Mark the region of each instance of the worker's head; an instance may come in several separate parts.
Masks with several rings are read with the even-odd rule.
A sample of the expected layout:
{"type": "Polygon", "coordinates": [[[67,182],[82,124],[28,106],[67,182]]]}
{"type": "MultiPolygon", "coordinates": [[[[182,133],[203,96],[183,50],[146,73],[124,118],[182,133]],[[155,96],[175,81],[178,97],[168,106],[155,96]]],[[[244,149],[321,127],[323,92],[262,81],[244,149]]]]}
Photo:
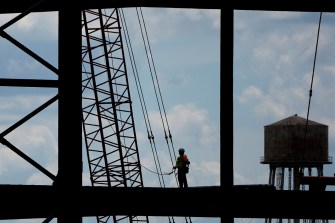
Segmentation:
{"type": "Polygon", "coordinates": [[[180,155],[184,154],[185,150],[184,148],[179,148],[179,153],[180,155]]]}

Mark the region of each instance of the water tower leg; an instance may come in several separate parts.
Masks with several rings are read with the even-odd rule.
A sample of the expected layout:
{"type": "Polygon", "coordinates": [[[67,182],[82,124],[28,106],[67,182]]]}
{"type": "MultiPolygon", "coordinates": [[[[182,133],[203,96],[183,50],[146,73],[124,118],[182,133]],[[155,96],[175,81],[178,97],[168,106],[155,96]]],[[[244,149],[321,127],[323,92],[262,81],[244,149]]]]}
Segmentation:
{"type": "Polygon", "coordinates": [[[281,174],[280,179],[281,177],[280,181],[280,185],[279,189],[282,190],[284,189],[284,183],[285,185],[284,179],[285,173],[285,169],[283,166],[281,169],[281,174]]]}
{"type": "Polygon", "coordinates": [[[318,176],[323,176],[323,166],[318,166],[320,167],[317,167],[318,176]]]}
{"type": "MultiPolygon", "coordinates": [[[[273,186],[275,183],[275,179],[276,167],[270,165],[269,176],[269,180],[268,184],[273,186]]],[[[271,223],[271,218],[265,218],[265,223],[271,223]]]]}
{"type": "Polygon", "coordinates": [[[293,172],[294,177],[293,182],[294,180],[293,189],[295,190],[299,190],[299,186],[300,186],[298,181],[298,177],[297,177],[299,174],[299,169],[298,167],[294,167],[293,172]]]}
{"type": "Polygon", "coordinates": [[[288,190],[292,190],[292,169],[291,166],[288,170],[288,190]]]}
{"type": "Polygon", "coordinates": [[[312,168],[310,166],[308,169],[308,175],[311,176],[312,176],[312,168]]]}
{"type": "Polygon", "coordinates": [[[276,168],[272,166],[270,166],[269,181],[269,185],[274,185],[275,183],[275,172],[276,168]]]}

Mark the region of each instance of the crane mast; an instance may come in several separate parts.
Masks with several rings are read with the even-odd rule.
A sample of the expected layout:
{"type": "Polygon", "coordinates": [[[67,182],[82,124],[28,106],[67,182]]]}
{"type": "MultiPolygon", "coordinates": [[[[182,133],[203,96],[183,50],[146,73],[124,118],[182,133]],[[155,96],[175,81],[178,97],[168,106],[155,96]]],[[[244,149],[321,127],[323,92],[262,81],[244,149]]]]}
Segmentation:
{"type": "MultiPolygon", "coordinates": [[[[120,22],[117,8],[110,9],[82,10],[82,113],[83,131],[88,161],[88,166],[90,174],[90,178],[92,186],[120,187],[143,187],[143,181],[136,137],[133,114],[123,47],[120,22]]],[[[108,222],[110,218],[115,222],[148,222],[148,217],[144,216],[102,216],[97,218],[98,222],[108,222]]],[[[104,199],[102,196],[96,199],[104,199]]],[[[128,202],[139,202],[134,200],[128,202]]]]}

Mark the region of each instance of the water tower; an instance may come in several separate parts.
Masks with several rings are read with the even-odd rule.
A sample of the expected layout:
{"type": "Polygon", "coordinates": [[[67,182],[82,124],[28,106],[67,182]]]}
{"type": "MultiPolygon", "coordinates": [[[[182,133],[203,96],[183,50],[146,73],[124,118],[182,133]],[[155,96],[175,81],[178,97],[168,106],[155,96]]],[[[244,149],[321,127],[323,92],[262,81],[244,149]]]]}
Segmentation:
{"type": "Polygon", "coordinates": [[[261,164],[269,164],[270,169],[269,176],[269,185],[274,185],[279,190],[287,189],[288,190],[300,190],[297,176],[323,176],[323,165],[333,163],[328,155],[328,126],[317,122],[300,117],[296,114],[264,127],[264,157],[261,158],[261,164]],[[308,172],[304,173],[305,169],[308,172]]]}

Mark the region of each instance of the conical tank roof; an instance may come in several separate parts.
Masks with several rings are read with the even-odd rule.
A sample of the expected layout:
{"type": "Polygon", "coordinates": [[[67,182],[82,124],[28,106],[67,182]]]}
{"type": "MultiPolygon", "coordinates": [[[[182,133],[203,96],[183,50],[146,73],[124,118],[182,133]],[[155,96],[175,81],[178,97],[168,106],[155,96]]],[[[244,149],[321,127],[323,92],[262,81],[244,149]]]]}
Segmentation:
{"type": "MultiPolygon", "coordinates": [[[[296,114],[294,115],[289,117],[276,122],[272,124],[266,126],[274,126],[291,125],[306,125],[307,123],[307,119],[301,117],[296,114]]],[[[308,125],[325,125],[320,123],[319,123],[309,119],[308,121],[308,125]]]]}

